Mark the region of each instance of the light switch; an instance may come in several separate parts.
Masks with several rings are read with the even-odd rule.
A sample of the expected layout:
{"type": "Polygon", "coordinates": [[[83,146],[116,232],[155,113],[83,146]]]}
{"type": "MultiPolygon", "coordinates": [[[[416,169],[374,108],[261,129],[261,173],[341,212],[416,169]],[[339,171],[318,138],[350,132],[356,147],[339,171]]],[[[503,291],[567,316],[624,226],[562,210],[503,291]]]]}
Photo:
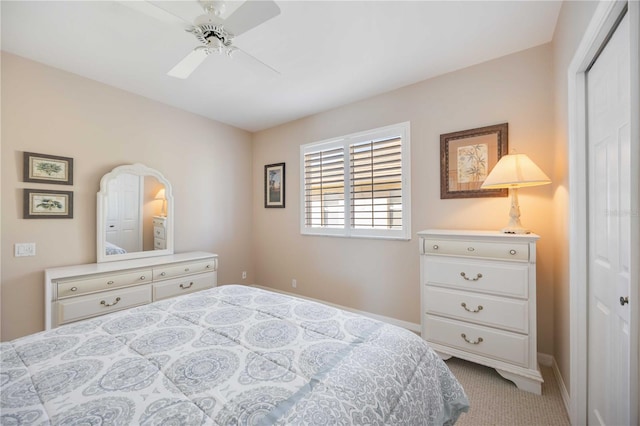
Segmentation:
{"type": "Polygon", "coordinates": [[[15,257],[30,256],[35,256],[36,254],[36,244],[34,243],[16,243],[15,246],[15,257]]]}

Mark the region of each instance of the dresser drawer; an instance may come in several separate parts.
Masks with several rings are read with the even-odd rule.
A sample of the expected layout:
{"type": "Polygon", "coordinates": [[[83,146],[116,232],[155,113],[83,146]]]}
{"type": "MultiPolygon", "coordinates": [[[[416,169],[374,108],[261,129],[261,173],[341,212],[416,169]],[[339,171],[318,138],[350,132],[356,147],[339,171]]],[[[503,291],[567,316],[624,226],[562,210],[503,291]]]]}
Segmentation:
{"type": "Polygon", "coordinates": [[[431,256],[426,256],[425,263],[427,272],[425,274],[426,284],[460,289],[526,299],[528,295],[528,275],[529,271],[528,264],[520,264],[504,262],[492,262],[468,260],[463,261],[459,259],[431,256]]]}
{"type": "Polygon", "coordinates": [[[166,248],[166,240],[162,239],[155,238],[154,241],[154,249],[159,250],[167,249],[166,248]]]}
{"type": "Polygon", "coordinates": [[[475,241],[442,240],[440,239],[424,239],[424,250],[426,254],[472,257],[505,260],[510,260],[529,261],[529,245],[526,243],[500,243],[475,241]]]}
{"type": "Polygon", "coordinates": [[[164,227],[156,227],[158,226],[154,227],[154,237],[156,238],[165,239],[166,237],[166,231],[164,227]]]}
{"type": "Polygon", "coordinates": [[[166,217],[154,217],[152,221],[154,227],[165,227],[166,221],[166,217]]]}
{"type": "Polygon", "coordinates": [[[182,264],[165,267],[153,268],[153,280],[162,280],[181,276],[204,272],[215,271],[215,260],[213,259],[205,261],[184,263],[182,264]]]}
{"type": "Polygon", "coordinates": [[[459,291],[430,286],[426,286],[424,290],[424,314],[434,314],[499,328],[521,333],[528,333],[528,325],[529,314],[527,301],[518,299],[512,299],[459,291]]]}
{"type": "Polygon", "coordinates": [[[150,303],[152,299],[151,288],[151,284],[122,289],[98,293],[90,295],[80,296],[57,302],[58,320],[58,324],[63,324],[69,322],[117,311],[139,305],[150,303]]]}
{"type": "Polygon", "coordinates": [[[63,280],[57,281],[57,292],[60,299],[73,296],[107,290],[113,288],[149,282],[151,282],[152,276],[152,269],[147,270],[139,270],[121,274],[111,275],[102,275],[94,277],[76,280],[63,280]]]}
{"type": "Polygon", "coordinates": [[[528,336],[452,320],[426,315],[425,322],[426,340],[432,342],[458,349],[465,352],[472,353],[524,367],[528,366],[529,340],[528,336]]]}
{"type": "Polygon", "coordinates": [[[153,297],[154,301],[172,297],[205,289],[214,287],[216,284],[216,275],[212,273],[204,273],[206,274],[195,275],[164,281],[161,283],[153,285],[153,297]]]}

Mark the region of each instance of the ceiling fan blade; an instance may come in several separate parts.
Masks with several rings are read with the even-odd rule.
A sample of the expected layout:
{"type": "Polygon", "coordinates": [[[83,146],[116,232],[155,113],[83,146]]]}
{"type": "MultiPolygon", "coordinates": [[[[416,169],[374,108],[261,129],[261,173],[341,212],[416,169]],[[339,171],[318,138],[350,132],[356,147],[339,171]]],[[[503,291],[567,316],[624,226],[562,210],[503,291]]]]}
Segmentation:
{"type": "Polygon", "coordinates": [[[256,64],[260,66],[268,69],[278,75],[282,75],[279,71],[262,61],[238,47],[234,45],[234,50],[231,56],[233,60],[237,58],[241,61],[246,63],[247,62],[251,63],[251,65],[256,65],[256,64]]]}
{"type": "Polygon", "coordinates": [[[271,19],[280,14],[280,9],[274,1],[270,0],[261,0],[257,1],[247,1],[237,8],[235,12],[224,22],[224,28],[235,36],[237,36],[271,19]]]}
{"type": "Polygon", "coordinates": [[[121,0],[117,2],[122,5],[146,15],[154,18],[160,21],[166,22],[175,25],[179,25],[182,27],[190,27],[193,25],[184,19],[171,13],[155,3],[148,1],[141,1],[121,0]]]}
{"type": "Polygon", "coordinates": [[[182,60],[170,70],[167,74],[168,75],[176,78],[185,79],[206,59],[207,55],[206,49],[202,49],[196,48],[191,52],[182,60]]]}

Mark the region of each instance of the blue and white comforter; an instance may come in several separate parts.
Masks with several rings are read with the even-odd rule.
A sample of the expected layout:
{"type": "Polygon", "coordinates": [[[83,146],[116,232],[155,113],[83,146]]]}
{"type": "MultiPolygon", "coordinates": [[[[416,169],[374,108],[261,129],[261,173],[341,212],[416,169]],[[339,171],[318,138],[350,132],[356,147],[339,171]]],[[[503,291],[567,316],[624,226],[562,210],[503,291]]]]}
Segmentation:
{"type": "Polygon", "coordinates": [[[452,424],[469,405],[463,390],[446,366],[422,339],[405,330],[321,304],[249,287],[230,285],[199,292],[65,326],[1,344],[0,393],[0,424],[54,424],[151,425],[156,424],[197,425],[256,425],[279,424],[308,425],[394,424],[413,425],[452,424]]]}

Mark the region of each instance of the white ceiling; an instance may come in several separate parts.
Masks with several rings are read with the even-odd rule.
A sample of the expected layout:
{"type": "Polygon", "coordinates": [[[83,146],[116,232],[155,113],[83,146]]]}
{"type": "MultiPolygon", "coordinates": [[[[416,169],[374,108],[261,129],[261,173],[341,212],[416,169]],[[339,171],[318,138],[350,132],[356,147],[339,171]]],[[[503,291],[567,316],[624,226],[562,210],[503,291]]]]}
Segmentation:
{"type": "MultiPolygon", "coordinates": [[[[560,1],[276,1],[281,10],[280,15],[237,37],[234,44],[279,71],[279,75],[252,61],[211,55],[186,81],[170,77],[165,74],[198,44],[195,37],[174,24],[151,16],[115,1],[3,1],[1,7],[1,45],[3,50],[250,131],[257,131],[515,52],[551,41],[561,5],[560,1]]],[[[203,11],[196,0],[154,2],[190,22],[203,11]]]]}

